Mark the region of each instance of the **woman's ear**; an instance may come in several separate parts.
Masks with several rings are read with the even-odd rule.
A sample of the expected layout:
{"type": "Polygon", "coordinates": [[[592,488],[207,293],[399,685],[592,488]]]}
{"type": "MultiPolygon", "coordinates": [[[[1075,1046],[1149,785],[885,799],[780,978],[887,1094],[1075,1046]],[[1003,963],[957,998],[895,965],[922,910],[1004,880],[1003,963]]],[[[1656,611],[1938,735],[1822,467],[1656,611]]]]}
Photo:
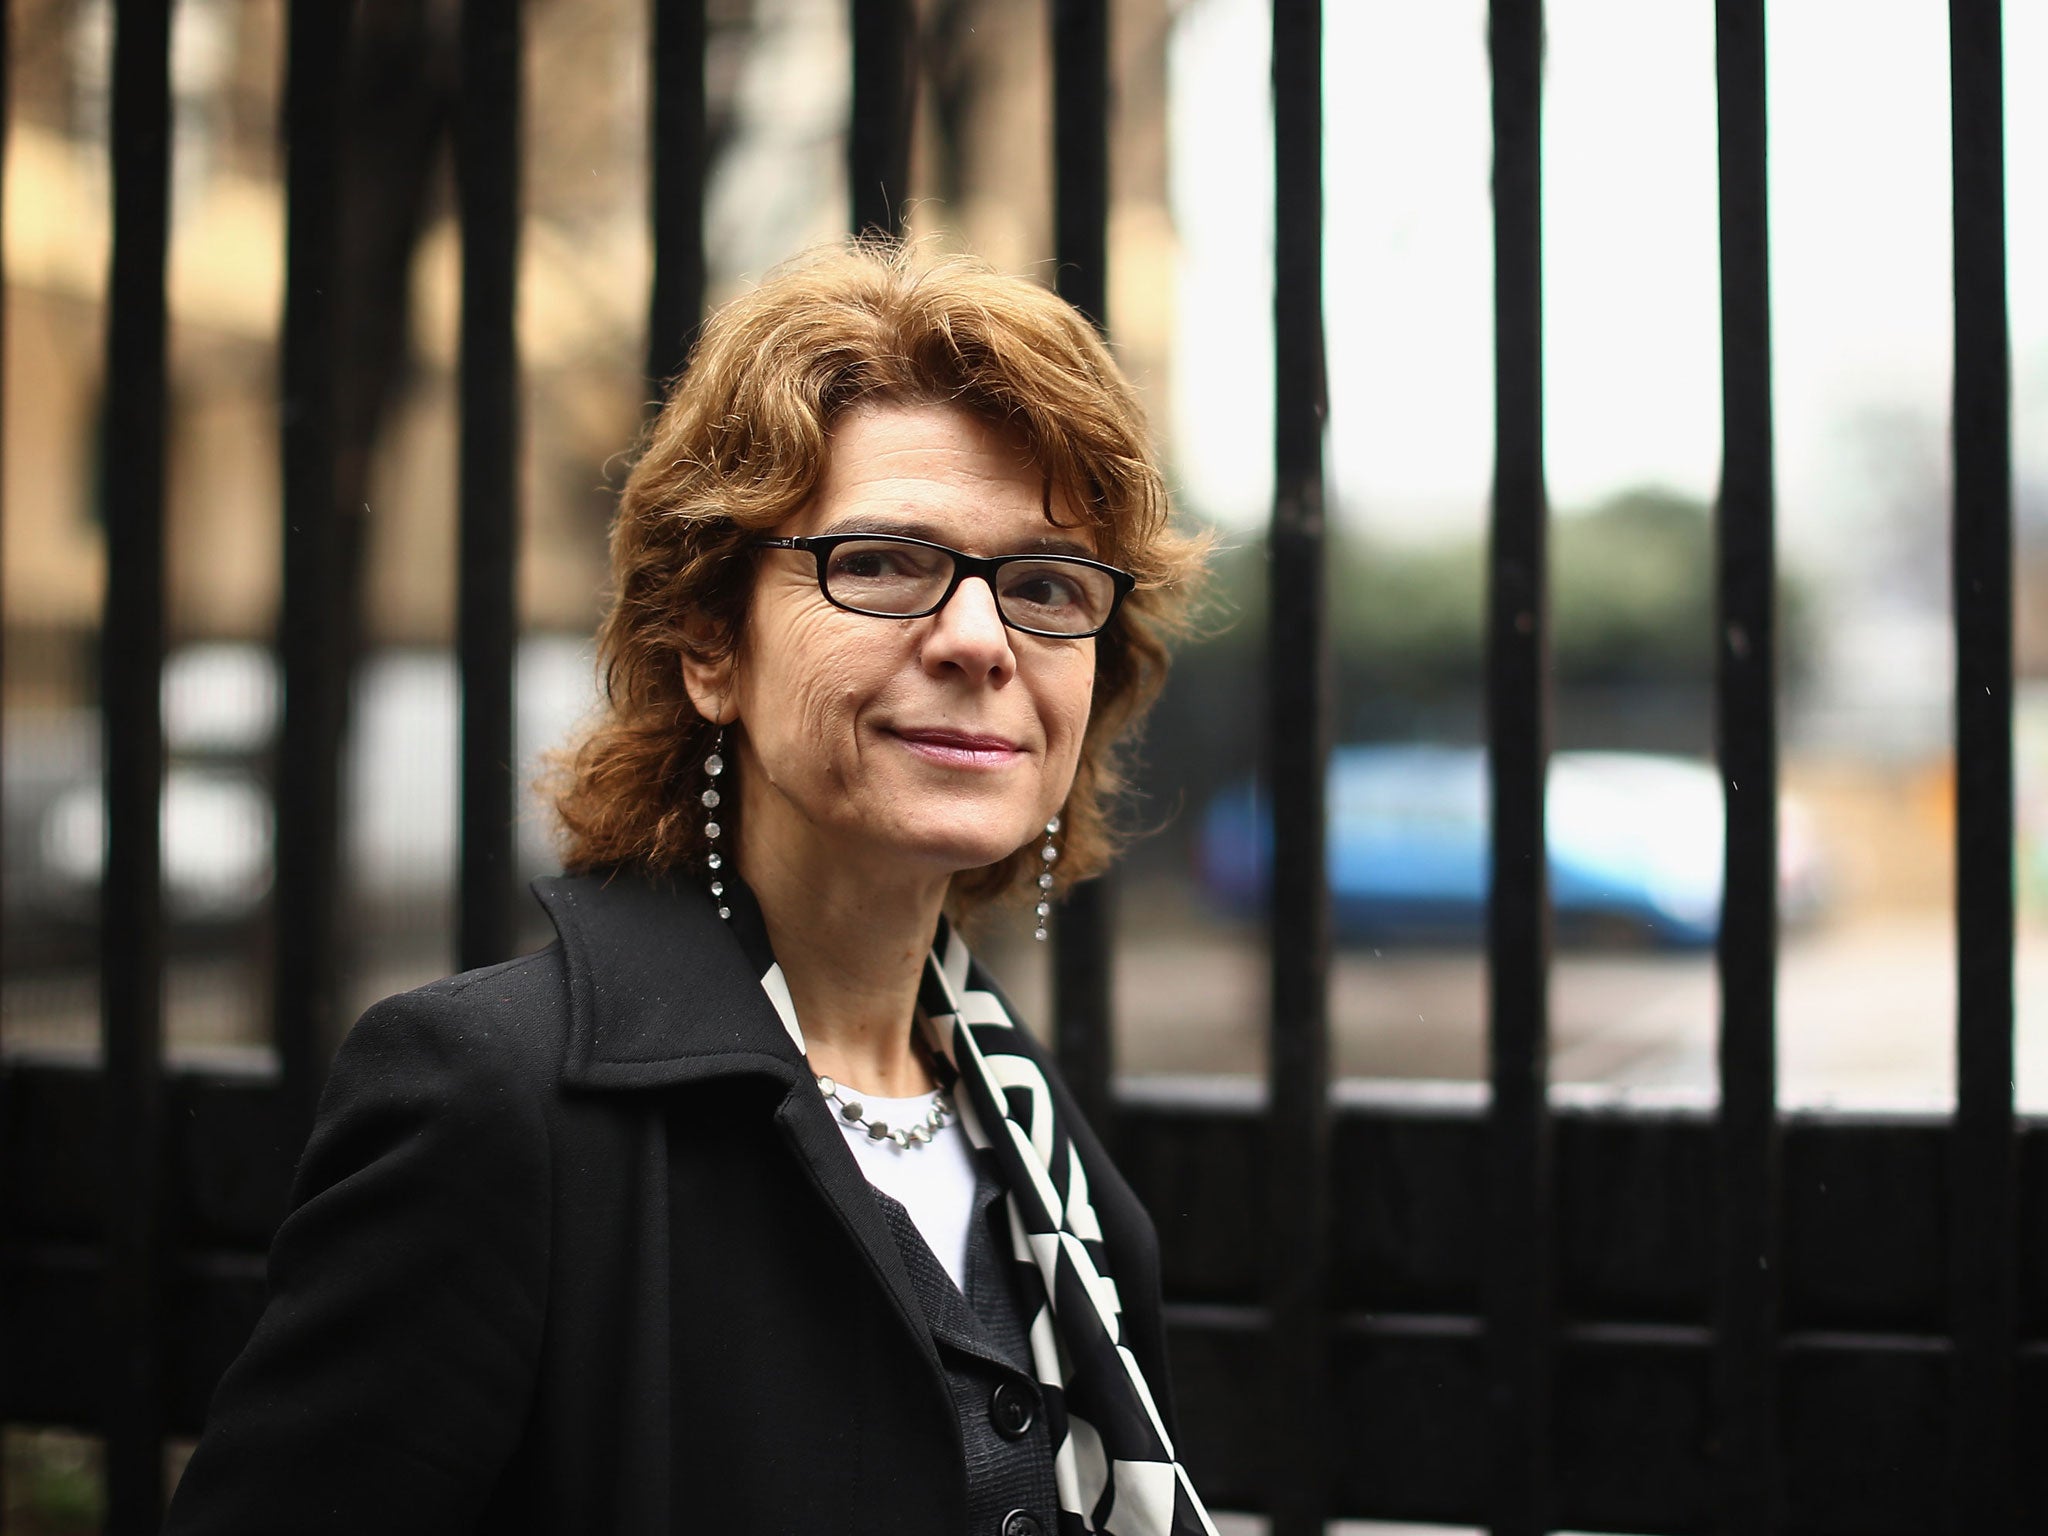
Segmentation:
{"type": "Polygon", "coordinates": [[[680,663],[686,690],[699,716],[717,725],[729,724],[737,719],[736,682],[738,660],[736,647],[717,645],[700,617],[687,626],[688,643],[682,652],[680,663]]]}

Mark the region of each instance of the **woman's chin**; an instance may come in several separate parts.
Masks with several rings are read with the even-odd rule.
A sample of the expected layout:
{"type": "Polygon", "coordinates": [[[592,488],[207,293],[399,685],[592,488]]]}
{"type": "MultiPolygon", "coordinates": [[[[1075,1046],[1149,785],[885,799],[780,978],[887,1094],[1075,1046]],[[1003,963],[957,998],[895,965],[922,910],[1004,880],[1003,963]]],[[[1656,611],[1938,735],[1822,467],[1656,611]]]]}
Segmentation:
{"type": "Polygon", "coordinates": [[[1030,839],[1028,831],[1013,839],[989,836],[987,825],[919,829],[891,842],[891,851],[903,866],[948,876],[994,864],[1008,857],[1030,839]]]}

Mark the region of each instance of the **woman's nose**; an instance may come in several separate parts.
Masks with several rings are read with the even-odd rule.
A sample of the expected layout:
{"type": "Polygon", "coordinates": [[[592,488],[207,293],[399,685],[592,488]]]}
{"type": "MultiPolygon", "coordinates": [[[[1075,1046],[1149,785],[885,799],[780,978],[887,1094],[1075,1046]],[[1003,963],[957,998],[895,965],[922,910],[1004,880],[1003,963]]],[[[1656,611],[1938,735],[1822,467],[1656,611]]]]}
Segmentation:
{"type": "Polygon", "coordinates": [[[969,577],[961,581],[946,604],[932,618],[932,626],[921,653],[926,667],[957,667],[973,677],[1004,681],[1014,672],[1016,664],[1010,631],[1001,619],[990,584],[982,577],[969,577]]]}

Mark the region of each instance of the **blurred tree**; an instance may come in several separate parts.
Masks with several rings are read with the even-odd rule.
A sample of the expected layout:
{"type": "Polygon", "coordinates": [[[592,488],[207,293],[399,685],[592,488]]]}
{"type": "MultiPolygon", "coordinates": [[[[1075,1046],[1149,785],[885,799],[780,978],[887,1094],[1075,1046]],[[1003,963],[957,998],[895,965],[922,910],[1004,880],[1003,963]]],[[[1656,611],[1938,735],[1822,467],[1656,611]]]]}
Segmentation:
{"type": "Polygon", "coordinates": [[[1584,513],[1559,519],[1553,532],[1551,586],[1554,660],[1559,685],[1612,684],[1693,689],[1711,686],[1713,664],[1714,552],[1710,514],[1705,506],[1667,491],[1637,490],[1624,493],[1584,513]]]}
{"type": "MultiPolygon", "coordinates": [[[[1588,510],[1558,514],[1552,525],[1551,615],[1559,745],[1700,753],[1710,750],[1715,550],[1710,510],[1703,504],[1664,489],[1628,490],[1588,510]]],[[[1331,546],[1329,593],[1338,741],[1425,739],[1476,742],[1482,730],[1485,546],[1478,536],[1423,546],[1390,545],[1340,533],[1331,546]]],[[[1214,562],[1214,584],[1202,638],[1183,649],[1143,750],[1144,824],[1187,818],[1219,788],[1258,769],[1262,730],[1267,563],[1262,539],[1227,544],[1214,562]]],[[[1814,646],[1805,587],[1781,572],[1779,656],[1783,687],[1796,687],[1809,673],[1814,646]]]]}

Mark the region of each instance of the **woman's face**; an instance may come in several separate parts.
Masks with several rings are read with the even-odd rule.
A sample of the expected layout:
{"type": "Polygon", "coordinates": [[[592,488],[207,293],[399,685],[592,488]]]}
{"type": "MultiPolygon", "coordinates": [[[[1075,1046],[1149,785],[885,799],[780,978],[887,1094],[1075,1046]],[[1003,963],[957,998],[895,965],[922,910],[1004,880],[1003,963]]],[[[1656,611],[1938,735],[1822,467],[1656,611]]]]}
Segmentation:
{"type": "MultiPolygon", "coordinates": [[[[1095,640],[1042,638],[1005,627],[984,579],[964,579],[940,612],[916,620],[866,616],[833,607],[820,592],[814,556],[801,550],[763,550],[743,641],[729,667],[690,668],[692,698],[707,717],[741,723],[736,778],[741,801],[741,870],[757,873],[767,861],[835,880],[851,872],[936,879],[1000,860],[1039,834],[1069,792],[1089,712],[1095,671],[1095,640]]],[[[775,531],[779,537],[859,532],[906,534],[976,554],[1095,553],[1091,529],[1052,526],[1044,516],[1044,477],[1014,439],[960,409],[943,405],[876,404],[849,411],[834,426],[821,484],[810,504],[775,531]]]]}

